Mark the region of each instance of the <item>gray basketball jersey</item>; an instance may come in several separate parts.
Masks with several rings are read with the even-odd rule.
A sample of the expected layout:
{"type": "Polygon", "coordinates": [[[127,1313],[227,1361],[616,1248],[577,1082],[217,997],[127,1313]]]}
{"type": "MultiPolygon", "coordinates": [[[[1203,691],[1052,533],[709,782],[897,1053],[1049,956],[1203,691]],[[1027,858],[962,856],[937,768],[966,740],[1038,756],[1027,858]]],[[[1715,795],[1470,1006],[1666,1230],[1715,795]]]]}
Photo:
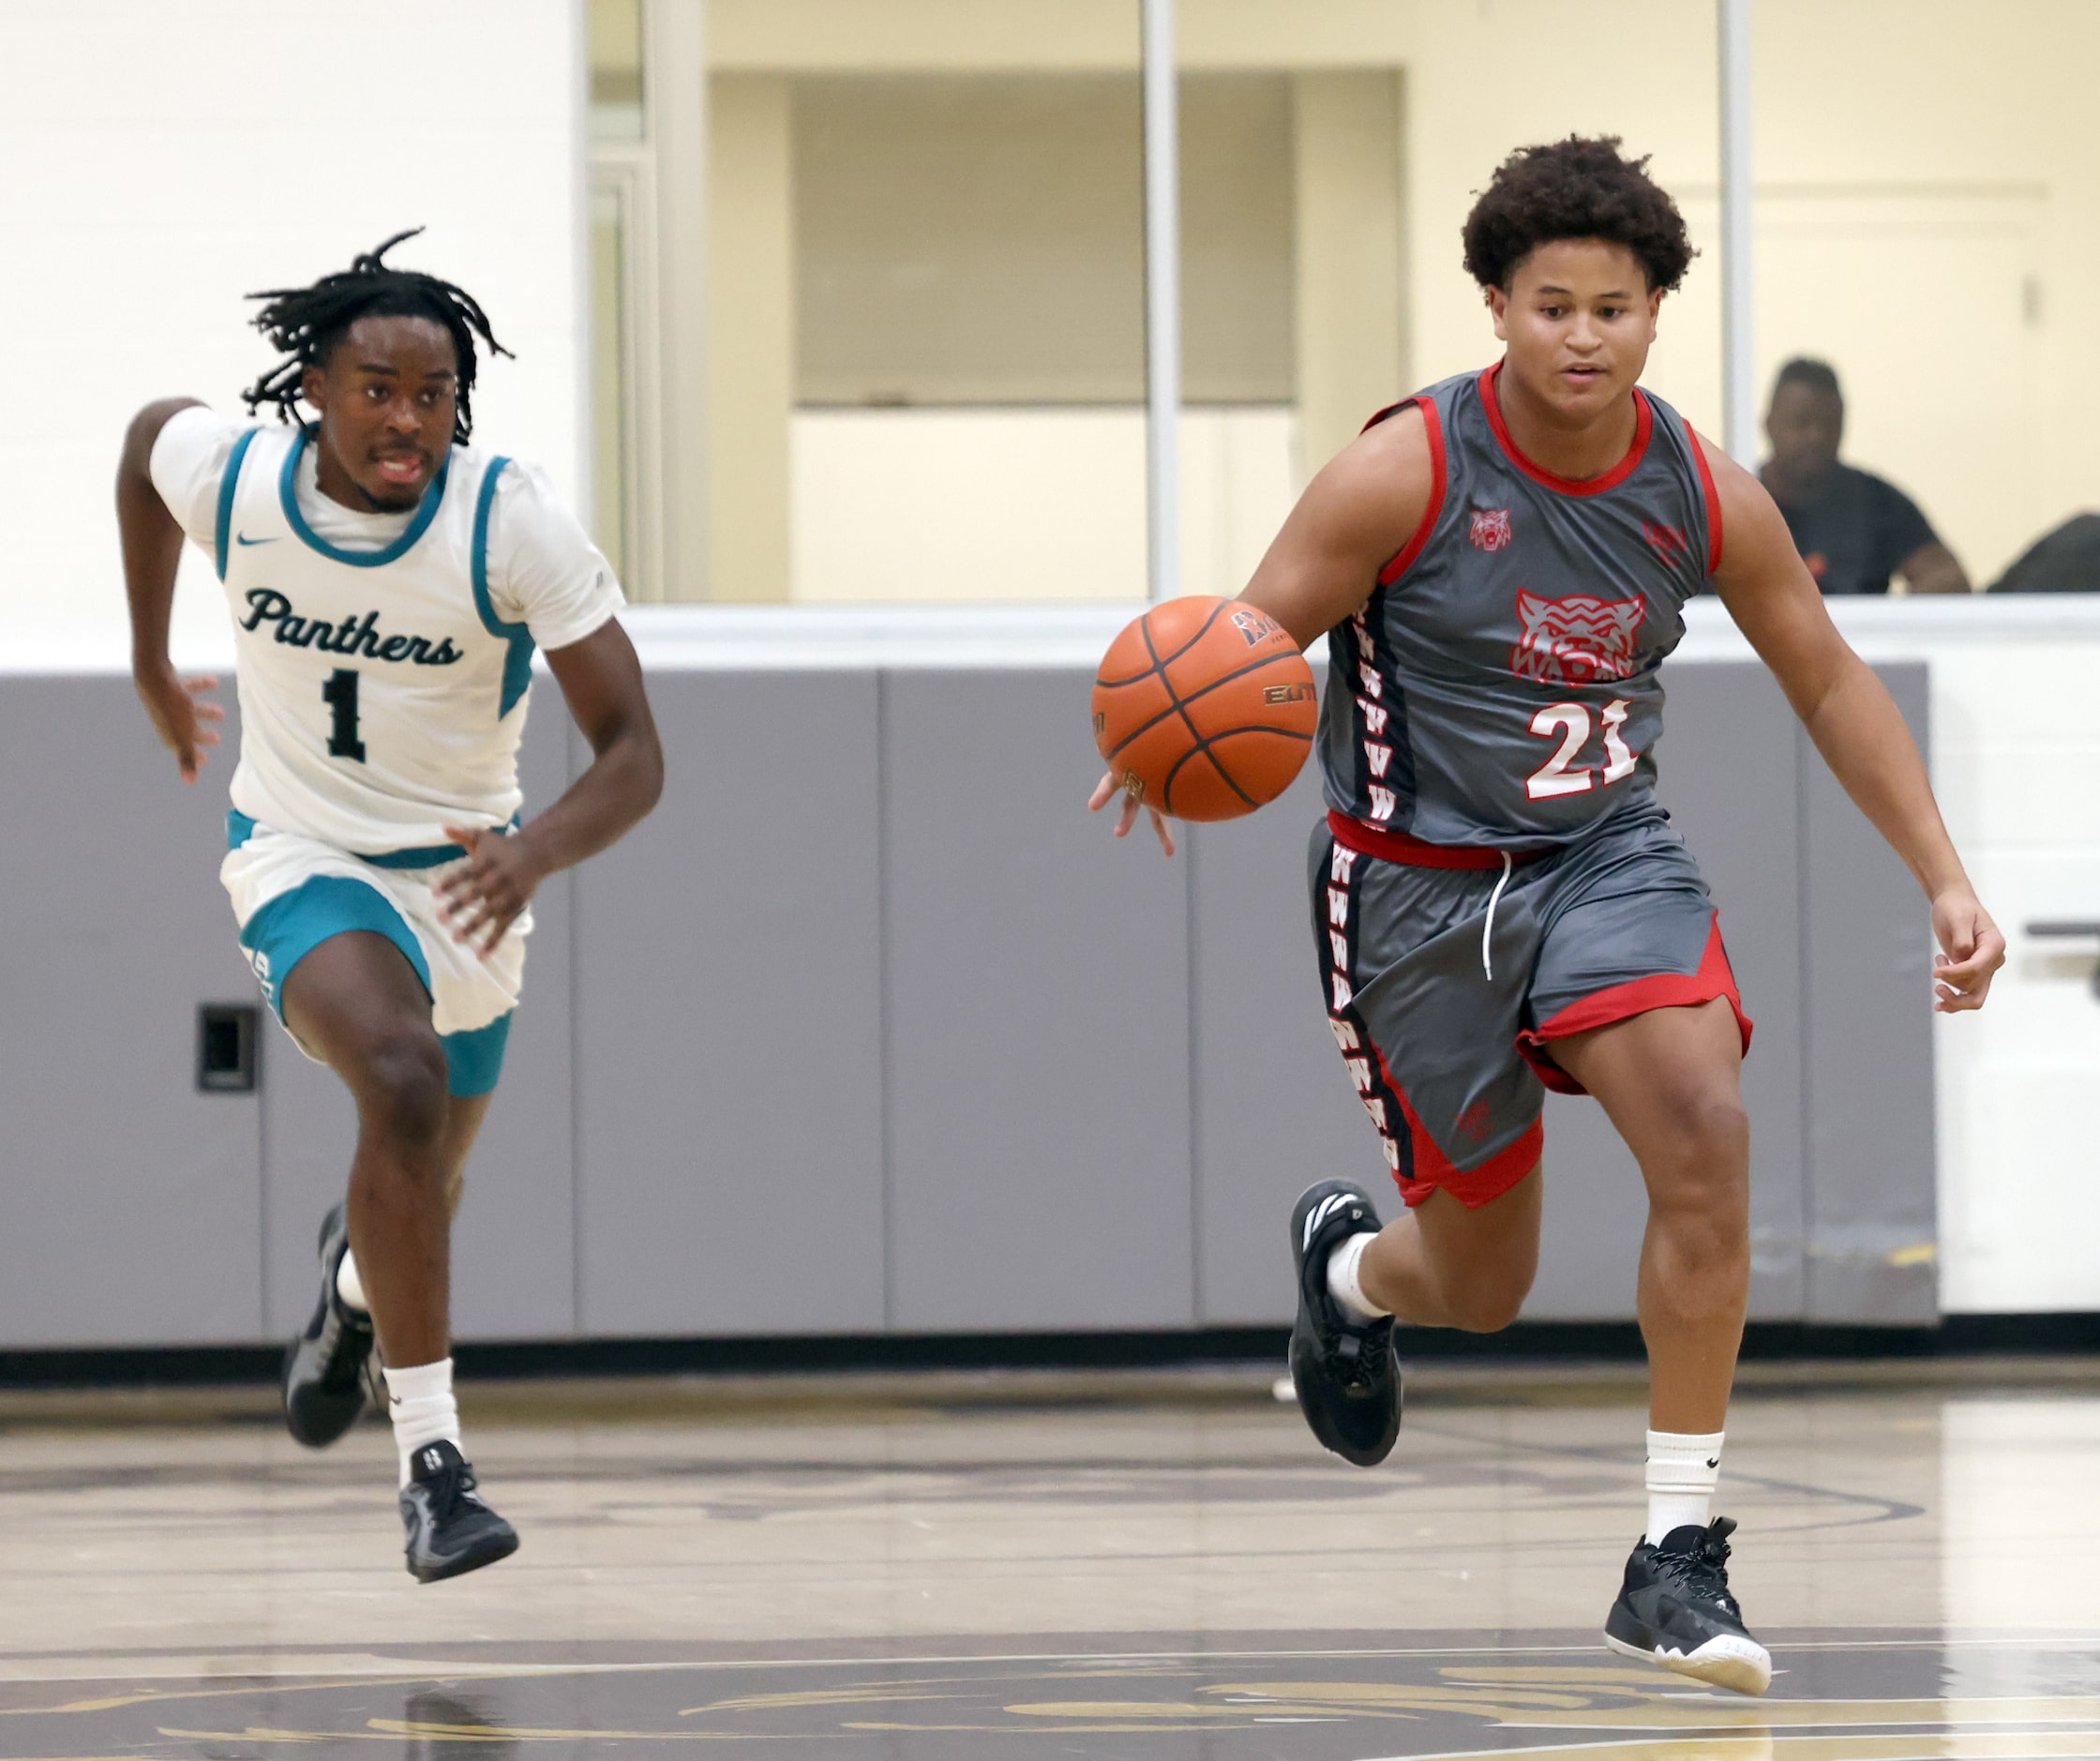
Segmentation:
{"type": "Polygon", "coordinates": [[[1512,848],[1566,845],[1602,819],[1651,801],[1664,698],[1658,670],[1683,636],[1682,605],[1702,587],[1720,557],[1720,515],[1711,476],[1691,429],[1663,401],[1637,389],[1635,439],[1617,467],[1591,481],[1561,479],[1524,458],[1510,439],[1494,398],[1496,368],[1448,379],[1372,418],[1372,425],[1411,405],[1422,410],[1437,479],[1430,505],[1411,542],[1379,572],[1377,587],[1358,614],[1329,631],[1329,680],[1322,708],[1320,751],[1329,807],[1375,830],[1436,845],[1512,848]]]}

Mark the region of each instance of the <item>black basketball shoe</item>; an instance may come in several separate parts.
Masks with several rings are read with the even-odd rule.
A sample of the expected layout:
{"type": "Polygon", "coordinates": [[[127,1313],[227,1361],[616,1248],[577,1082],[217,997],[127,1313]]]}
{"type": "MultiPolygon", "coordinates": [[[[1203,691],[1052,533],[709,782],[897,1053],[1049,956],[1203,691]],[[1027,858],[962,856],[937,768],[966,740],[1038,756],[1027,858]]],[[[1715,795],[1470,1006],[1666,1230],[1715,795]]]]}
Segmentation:
{"type": "Polygon", "coordinates": [[[1761,1695],[1768,1689],[1772,1672],[1769,1651],[1748,1633],[1727,1579],[1728,1538],[1737,1524],[1723,1516],[1705,1528],[1688,1524],[1671,1530],[1659,1544],[1642,1540],[1628,1561],[1622,1591],[1608,1615],[1604,1637],[1610,1649],[1748,1695],[1761,1695]]]}
{"type": "Polygon", "coordinates": [[[428,1583],[462,1574],[506,1558],[517,1550],[520,1540],[512,1526],[490,1509],[477,1492],[474,1472],[452,1442],[442,1439],[416,1449],[409,1484],[399,1493],[399,1505],[406,1530],[406,1567],[419,1582],[428,1583]]]}
{"type": "Polygon", "coordinates": [[[1400,1426],[1402,1398],[1401,1378],[1391,1354],[1391,1317],[1360,1322],[1336,1301],[1328,1287],[1328,1257],[1352,1234],[1376,1231],[1382,1227],[1368,1196],[1351,1182],[1329,1181],[1316,1183],[1298,1197],[1291,1215],[1291,1244],[1298,1288],[1298,1309],[1290,1344],[1289,1362],[1297,1399],[1312,1430],[1325,1447],[1358,1466],[1376,1466],[1391,1451],[1400,1426]]]}
{"type": "Polygon", "coordinates": [[[344,1205],[337,1204],[322,1220],[319,1246],[322,1286],[314,1314],[304,1332],[287,1347],[282,1378],[284,1407],[290,1435],[310,1448],[330,1445],[351,1428],[366,1406],[376,1338],[369,1316],[349,1307],[337,1293],[338,1272],[349,1246],[344,1205]]]}

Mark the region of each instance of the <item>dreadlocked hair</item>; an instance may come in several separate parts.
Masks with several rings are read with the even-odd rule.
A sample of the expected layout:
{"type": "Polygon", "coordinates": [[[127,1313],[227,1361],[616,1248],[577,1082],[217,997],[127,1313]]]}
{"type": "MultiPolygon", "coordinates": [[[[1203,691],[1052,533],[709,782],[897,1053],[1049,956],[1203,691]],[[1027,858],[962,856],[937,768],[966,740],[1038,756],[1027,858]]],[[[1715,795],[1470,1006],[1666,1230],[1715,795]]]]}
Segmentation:
{"type": "Polygon", "coordinates": [[[306,369],[323,366],[334,346],[358,319],[368,316],[409,316],[428,319],[446,329],[457,354],[454,444],[466,444],[472,434],[471,396],[477,373],[476,336],[495,354],[511,355],[494,337],[488,317],[475,300],[456,284],[418,271],[392,267],[383,261],[388,250],[424,231],[416,227],[391,236],[372,251],[356,255],[349,270],[329,273],[308,287],[262,291],[245,297],[266,302],[250,321],[285,357],[242,394],[250,414],[274,403],[281,422],[292,423],[306,369]]]}

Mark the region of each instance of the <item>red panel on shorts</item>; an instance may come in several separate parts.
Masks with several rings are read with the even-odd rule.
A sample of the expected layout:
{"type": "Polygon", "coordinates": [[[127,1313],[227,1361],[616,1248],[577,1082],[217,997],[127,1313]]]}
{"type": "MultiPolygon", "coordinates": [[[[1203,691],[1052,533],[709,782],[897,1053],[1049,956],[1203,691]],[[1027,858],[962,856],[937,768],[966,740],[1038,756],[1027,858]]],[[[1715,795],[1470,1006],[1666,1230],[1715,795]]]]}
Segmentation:
{"type": "Polygon", "coordinates": [[[1735,1016],[1747,1055],[1754,1025],[1745,1013],[1715,914],[1699,970],[1693,974],[1657,974],[1610,986],[1568,1005],[1536,1030],[1527,1030],[1518,1034],[1517,1047],[1548,1088],[1562,1093],[1582,1094],[1588,1092],[1552,1059],[1545,1046],[1551,1041],[1612,1025],[1657,1009],[1699,1005],[1724,997],[1735,1016]]]}
{"type": "Polygon", "coordinates": [[[1416,1178],[1411,1182],[1402,1181],[1395,1170],[1396,1184],[1409,1209],[1426,1200],[1432,1189],[1443,1188],[1472,1211],[1486,1206],[1521,1182],[1541,1159],[1543,1141],[1542,1121],[1537,1119],[1518,1140],[1478,1167],[1462,1171],[1450,1162],[1420,1121],[1404,1091],[1394,1079],[1382,1051],[1377,1051],[1380,1072],[1389,1091],[1399,1099],[1409,1135],[1416,1178]]]}

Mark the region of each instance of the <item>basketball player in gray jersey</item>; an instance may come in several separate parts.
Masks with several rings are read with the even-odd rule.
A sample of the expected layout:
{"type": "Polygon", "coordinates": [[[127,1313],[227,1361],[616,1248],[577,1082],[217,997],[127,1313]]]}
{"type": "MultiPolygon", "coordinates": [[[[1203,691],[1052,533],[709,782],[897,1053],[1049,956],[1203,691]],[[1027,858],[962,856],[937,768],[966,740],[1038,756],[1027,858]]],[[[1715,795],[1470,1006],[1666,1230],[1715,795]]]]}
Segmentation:
{"type": "MultiPolygon", "coordinates": [[[[1751,1032],[1700,869],[1653,796],[1662,662],[1682,637],[1682,604],[1710,580],[1856,804],[1910,865],[1930,901],[1940,1011],[1978,1008],[2005,950],[1946,835],[1914,744],[1887,692],[1836,632],[1777,507],[1756,480],[1638,385],[1664,294],[1676,288],[1692,255],[1678,209],[1612,140],[1570,139],[1517,152],[1499,169],[1464,225],[1465,265],[1482,287],[1504,358],[1385,410],[1307,489],[1243,595],[1306,643],[1329,638],[1320,752],[1329,812],[1311,850],[1312,911],[1330,1025],[1406,1207],[1388,1225],[1357,1184],[1328,1179],[1300,1196],[1290,1222],[1299,1296],[1290,1360],[1300,1407],[1325,1446],[1368,1467],[1394,1446],[1402,1407],[1392,1322],[1496,1332],[1517,1317],[1537,1269],[1543,1091],[1594,1094],[1638,1159],[1650,1197],[1637,1303],[1651,1368],[1646,1524],[1605,1626],[1612,1648],[1742,1693],[1763,1693],[1772,1668],[1727,1586],[1730,1520],[1710,1511],[1748,1288],[1748,1126],[1737,1076],[1751,1032]]],[[[1117,834],[1135,823],[1140,804],[1126,796],[1117,834]]]]}

